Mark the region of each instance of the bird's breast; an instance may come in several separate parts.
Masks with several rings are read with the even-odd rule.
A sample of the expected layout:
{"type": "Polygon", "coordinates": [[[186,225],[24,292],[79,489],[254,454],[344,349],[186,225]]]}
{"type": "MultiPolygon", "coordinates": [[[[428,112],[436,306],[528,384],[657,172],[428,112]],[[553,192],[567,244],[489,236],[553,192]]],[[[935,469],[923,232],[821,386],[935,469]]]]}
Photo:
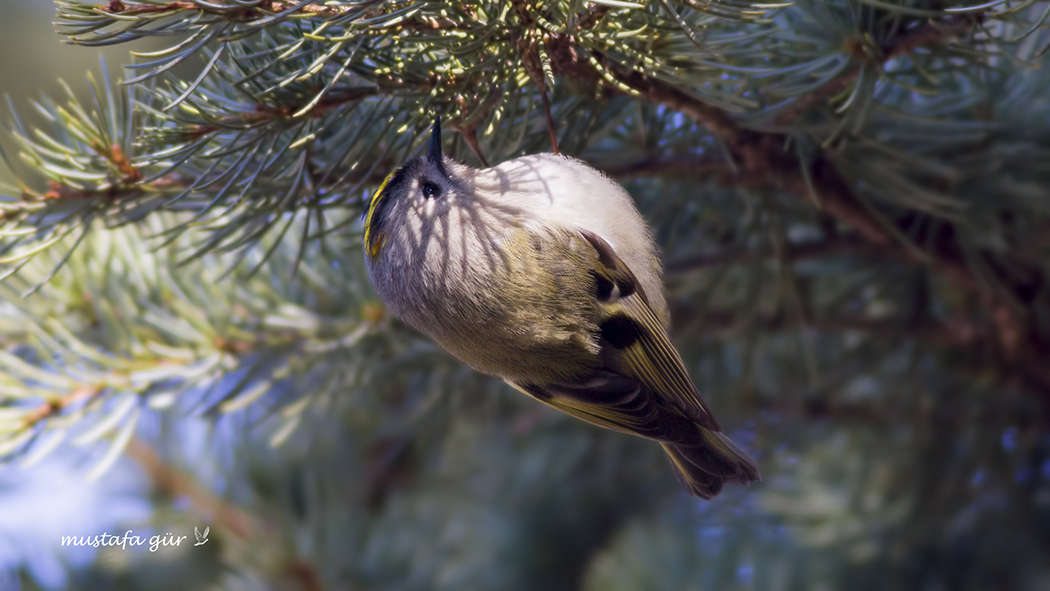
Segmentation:
{"type": "Polygon", "coordinates": [[[448,234],[447,240],[417,241],[414,248],[427,249],[410,255],[425,264],[402,264],[394,277],[374,281],[392,286],[380,294],[397,316],[427,335],[457,358],[482,372],[510,380],[540,383],[569,379],[594,367],[598,363],[597,328],[590,274],[576,266],[572,257],[565,257],[564,246],[519,228],[504,232],[476,233],[472,236],[448,234]]]}

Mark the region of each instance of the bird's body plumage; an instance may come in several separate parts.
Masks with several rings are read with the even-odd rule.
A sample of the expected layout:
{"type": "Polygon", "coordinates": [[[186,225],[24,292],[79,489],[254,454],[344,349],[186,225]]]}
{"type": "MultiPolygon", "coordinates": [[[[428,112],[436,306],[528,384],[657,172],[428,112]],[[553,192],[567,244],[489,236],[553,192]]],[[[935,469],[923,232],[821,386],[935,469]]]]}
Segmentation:
{"type": "Polygon", "coordinates": [[[725,482],[751,483],[759,478],[753,462],[730,442],[699,397],[666,333],[669,320],[655,244],[629,196],[620,186],[579,160],[548,154],[521,157],[488,169],[478,170],[432,155],[411,162],[390,177],[373,199],[366,222],[366,263],[378,293],[395,315],[427,335],[466,364],[501,379],[542,402],[589,422],[662,442],[681,481],[694,495],[711,498],[725,482]]]}
{"type": "Polygon", "coordinates": [[[580,373],[579,361],[596,356],[598,349],[592,338],[580,338],[597,330],[598,306],[590,288],[591,276],[578,272],[594,249],[578,234],[580,230],[593,232],[624,253],[623,257],[640,270],[639,281],[650,292],[659,314],[666,317],[666,306],[659,278],[659,264],[643,222],[621,188],[582,163],[562,156],[543,154],[519,158],[483,171],[451,163],[446,165],[463,189],[445,192],[443,200],[429,200],[413,205],[406,221],[386,230],[385,244],[371,265],[382,298],[399,317],[432,337],[460,359],[479,370],[509,380],[548,381],[580,373]],[[581,186],[591,188],[569,203],[555,196],[581,186]],[[624,220],[608,214],[626,210],[637,218],[624,220]],[[558,298],[528,296],[557,292],[558,298]],[[529,257],[512,257],[511,252],[529,252],[529,257]],[[621,202],[601,202],[600,194],[621,202]],[[424,268],[422,259],[440,262],[424,268]],[[546,358],[546,363],[535,363],[534,357],[546,358]],[[419,281],[404,281],[419,274],[419,281]]]}

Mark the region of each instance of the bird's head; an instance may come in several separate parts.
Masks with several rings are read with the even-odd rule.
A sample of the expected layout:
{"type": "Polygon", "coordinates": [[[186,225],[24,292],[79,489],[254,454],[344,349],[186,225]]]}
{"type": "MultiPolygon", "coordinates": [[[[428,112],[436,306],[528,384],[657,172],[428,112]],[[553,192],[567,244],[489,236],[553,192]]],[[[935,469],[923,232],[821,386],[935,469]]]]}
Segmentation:
{"type": "Polygon", "coordinates": [[[440,120],[436,119],[426,154],[410,161],[388,176],[373,196],[366,215],[364,237],[364,246],[369,257],[374,259],[380,254],[393,229],[405,226],[427,227],[443,216],[467,193],[464,175],[468,168],[443,156],[441,146],[441,133],[440,120]]]}

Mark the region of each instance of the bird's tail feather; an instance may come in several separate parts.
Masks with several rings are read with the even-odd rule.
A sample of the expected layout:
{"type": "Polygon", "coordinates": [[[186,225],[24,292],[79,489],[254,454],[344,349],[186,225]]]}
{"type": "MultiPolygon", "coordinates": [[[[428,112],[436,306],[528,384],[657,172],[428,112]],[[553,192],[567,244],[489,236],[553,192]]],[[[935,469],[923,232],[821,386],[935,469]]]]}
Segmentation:
{"type": "Polygon", "coordinates": [[[681,445],[669,443],[662,444],[670,459],[679,481],[688,492],[704,499],[711,499],[719,493],[725,483],[729,482],[747,485],[761,480],[761,475],[753,460],[722,434],[701,428],[702,440],[698,445],[681,445]]]}

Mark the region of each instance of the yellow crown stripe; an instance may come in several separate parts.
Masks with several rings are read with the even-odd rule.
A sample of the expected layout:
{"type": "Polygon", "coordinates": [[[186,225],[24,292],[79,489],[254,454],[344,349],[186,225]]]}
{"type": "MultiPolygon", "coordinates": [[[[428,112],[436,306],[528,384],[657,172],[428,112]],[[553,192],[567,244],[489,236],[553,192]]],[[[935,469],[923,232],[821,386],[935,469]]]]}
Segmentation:
{"type": "Polygon", "coordinates": [[[370,256],[374,257],[378,254],[381,244],[382,236],[373,232],[374,217],[380,203],[385,198],[384,191],[397,172],[389,173],[373,195],[370,202],[365,222],[364,239],[365,244],[370,256]]]}

